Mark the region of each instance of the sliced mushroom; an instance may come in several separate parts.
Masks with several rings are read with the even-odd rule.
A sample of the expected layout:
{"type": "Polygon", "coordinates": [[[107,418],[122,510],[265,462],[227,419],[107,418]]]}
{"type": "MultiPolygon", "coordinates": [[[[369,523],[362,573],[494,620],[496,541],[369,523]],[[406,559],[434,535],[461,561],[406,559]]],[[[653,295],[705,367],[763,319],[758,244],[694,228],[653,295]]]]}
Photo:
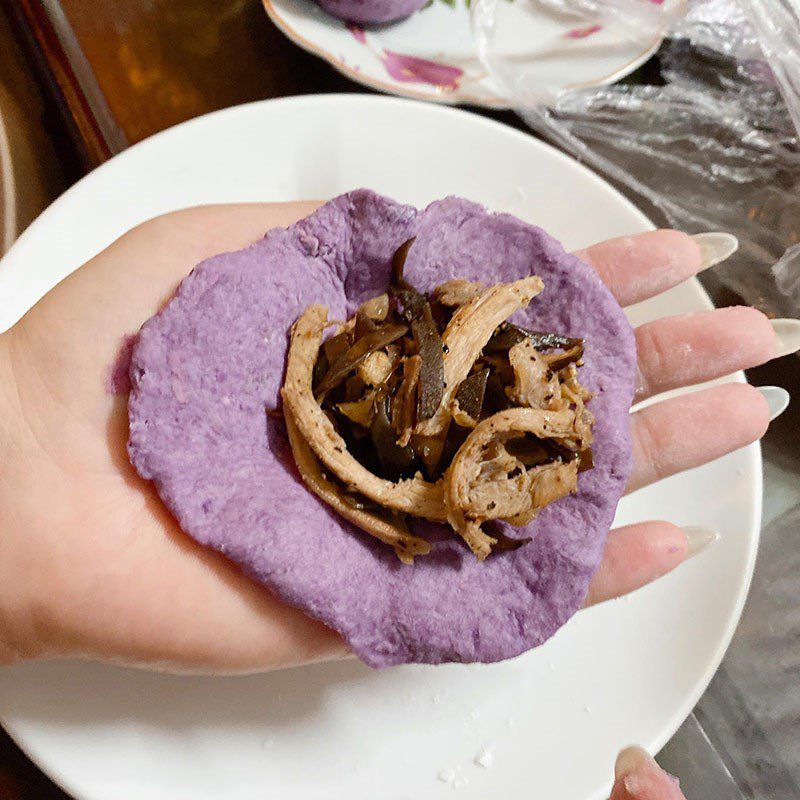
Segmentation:
{"type": "Polygon", "coordinates": [[[536,348],[541,351],[545,351],[553,349],[571,349],[575,347],[583,348],[583,340],[579,338],[567,337],[556,333],[532,331],[505,321],[499,325],[486,346],[487,353],[507,350],[514,345],[525,339],[532,341],[536,348]]]}
{"type": "Polygon", "coordinates": [[[363,336],[356,341],[343,353],[330,363],[330,368],[316,388],[317,397],[323,397],[337,386],[371,354],[398,339],[406,333],[408,329],[406,325],[385,325],[363,336]]]}
{"type": "Polygon", "coordinates": [[[403,475],[412,472],[416,463],[416,455],[413,449],[407,445],[398,444],[396,433],[391,423],[390,399],[385,391],[380,390],[376,399],[374,416],[371,426],[370,435],[381,465],[383,474],[394,481],[399,480],[403,475]]]}
{"type": "Polygon", "coordinates": [[[418,420],[426,420],[431,418],[441,403],[445,387],[443,345],[432,316],[430,304],[426,301],[419,318],[411,322],[411,328],[421,362],[418,384],[416,414],[418,420]]]}
{"type": "Polygon", "coordinates": [[[490,369],[486,367],[470,375],[461,383],[456,393],[451,411],[453,418],[457,424],[465,427],[474,428],[481,416],[490,369]]]}

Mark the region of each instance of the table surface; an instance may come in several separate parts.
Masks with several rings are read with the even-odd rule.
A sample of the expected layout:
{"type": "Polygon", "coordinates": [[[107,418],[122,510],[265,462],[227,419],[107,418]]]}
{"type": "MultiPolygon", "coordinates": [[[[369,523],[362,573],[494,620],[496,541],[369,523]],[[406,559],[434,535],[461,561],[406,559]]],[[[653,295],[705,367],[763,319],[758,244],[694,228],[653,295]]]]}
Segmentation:
{"type": "MultiPolygon", "coordinates": [[[[8,0],[0,1],[17,22],[20,38],[27,42],[32,64],[70,136],[74,178],[147,136],[202,113],[252,100],[306,93],[366,91],[292,44],[268,20],[258,0],[8,0]]],[[[663,764],[682,779],[688,798],[710,800],[800,800],[800,738],[796,734],[800,711],[800,626],[794,589],[800,564],[794,543],[800,523],[800,440],[800,405],[795,401],[765,437],[765,510],[763,544],[751,594],[733,645],[702,701],[659,757],[663,764]],[[782,657],[767,660],[765,646],[782,657]]],[[[0,730],[0,800],[62,800],[69,797],[53,785],[0,730]]],[[[783,385],[800,398],[800,372],[793,356],[751,372],[753,383],[783,385]]],[[[523,127],[512,114],[492,112],[490,116],[523,127]]]]}

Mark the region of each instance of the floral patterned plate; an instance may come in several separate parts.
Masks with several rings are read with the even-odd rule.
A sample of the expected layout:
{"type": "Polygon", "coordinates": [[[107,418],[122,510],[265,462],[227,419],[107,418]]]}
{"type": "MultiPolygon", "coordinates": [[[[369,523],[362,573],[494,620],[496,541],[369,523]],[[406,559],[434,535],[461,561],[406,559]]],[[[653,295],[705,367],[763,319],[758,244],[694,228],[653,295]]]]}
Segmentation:
{"type": "MultiPolygon", "coordinates": [[[[445,103],[465,103],[494,108],[507,108],[514,104],[480,62],[470,26],[469,0],[433,0],[417,13],[398,23],[367,29],[344,22],[325,13],[311,0],[262,0],[268,15],[284,34],[301,47],[325,59],[345,75],[369,87],[389,93],[445,103]]],[[[507,64],[519,63],[526,74],[549,86],[577,88],[611,83],[632,72],[658,49],[663,35],[638,35],[620,20],[604,24],[561,15],[536,0],[502,0],[498,3],[494,50],[507,64]]],[[[650,0],[666,12],[682,5],[684,0],[650,0]]],[[[664,13],[664,31],[670,13],[664,13]]]]}

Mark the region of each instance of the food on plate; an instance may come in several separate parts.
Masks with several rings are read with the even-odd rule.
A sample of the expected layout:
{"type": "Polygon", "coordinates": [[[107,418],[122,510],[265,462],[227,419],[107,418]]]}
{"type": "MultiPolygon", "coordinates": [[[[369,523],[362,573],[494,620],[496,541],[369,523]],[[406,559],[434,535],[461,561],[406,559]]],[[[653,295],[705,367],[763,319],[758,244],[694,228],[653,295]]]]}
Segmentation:
{"type": "Polygon", "coordinates": [[[405,18],[425,6],[428,0],[317,0],[319,4],[326,12],[345,21],[367,25],[391,22],[405,18]]]}
{"type": "Polygon", "coordinates": [[[129,454],[140,475],[154,481],[160,496],[189,536],[223,553],[281,598],[338,630],[361,660],[376,667],[408,662],[495,661],[516,655],[547,640],[579,608],[602,556],[606,535],[631,469],[628,421],[635,371],[635,339],[622,311],[592,270],[539,228],[457,197],[437,201],[420,211],[363,189],[336,198],[290,228],[275,230],[245,250],[218,255],[195,267],[163,310],[143,325],[132,353],[129,454]]]}
{"type": "Polygon", "coordinates": [[[491,286],[459,278],[442,283],[427,296],[415,289],[402,275],[412,238],[394,253],[388,292],[365,300],[346,323],[331,323],[324,305],[310,305],[293,325],[282,397],[290,443],[301,475],[310,489],[347,519],[392,548],[404,564],[430,552],[430,542],[408,532],[407,516],[448,523],[481,561],[494,550],[515,549],[531,539],[511,539],[499,530],[485,531],[485,522],[500,520],[517,527],[531,522],[543,507],[577,490],[578,470],[591,467],[591,413],[585,406],[591,395],[577,379],[585,346],[582,339],[531,331],[507,322],[511,314],[525,308],[545,287],[537,275],[491,286]],[[336,333],[323,342],[323,333],[334,324],[336,333]]]}

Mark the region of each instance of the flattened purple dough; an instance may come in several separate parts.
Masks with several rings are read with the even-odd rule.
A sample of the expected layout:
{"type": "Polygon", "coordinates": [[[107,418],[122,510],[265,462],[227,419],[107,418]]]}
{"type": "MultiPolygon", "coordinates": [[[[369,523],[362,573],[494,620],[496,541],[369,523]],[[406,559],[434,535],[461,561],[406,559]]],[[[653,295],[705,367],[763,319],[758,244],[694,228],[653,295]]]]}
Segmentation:
{"type": "Polygon", "coordinates": [[[512,657],[545,641],[579,609],[602,556],[607,533],[632,466],[628,414],[634,389],[635,351],[633,332],[618,304],[592,271],[545,232],[508,214],[492,214],[464,199],[446,198],[419,212],[363,189],[338,197],[290,228],[274,230],[246,250],[218,255],[198,265],[182,283],[171,303],[142,326],[132,357],[129,455],[140,476],[154,481],[159,494],[187,534],[226,555],[282,599],[338,630],[361,659],[374,668],[409,662],[495,661],[512,657]],[[546,507],[525,529],[506,528],[510,536],[532,536],[534,541],[514,552],[496,554],[480,564],[451,531],[421,520],[413,526],[436,541],[431,554],[404,567],[389,548],[347,523],[304,488],[295,469],[282,421],[268,417],[265,410],[277,408],[291,324],[310,303],[327,303],[330,317],[342,319],[353,313],[361,301],[386,289],[393,251],[410,236],[417,236],[406,263],[406,277],[422,291],[454,277],[494,282],[514,280],[535,272],[543,278],[546,290],[516,317],[519,324],[587,339],[581,382],[597,394],[589,405],[595,416],[594,468],[580,475],[578,493],[546,507]]]}

